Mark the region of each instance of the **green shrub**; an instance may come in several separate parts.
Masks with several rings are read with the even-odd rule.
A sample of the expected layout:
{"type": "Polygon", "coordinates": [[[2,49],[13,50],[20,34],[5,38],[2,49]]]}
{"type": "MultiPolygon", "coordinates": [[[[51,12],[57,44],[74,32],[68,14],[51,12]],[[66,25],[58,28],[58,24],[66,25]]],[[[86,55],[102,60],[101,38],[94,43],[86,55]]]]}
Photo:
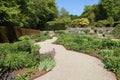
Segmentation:
{"type": "Polygon", "coordinates": [[[30,80],[30,76],[26,73],[22,73],[24,74],[18,75],[17,74],[16,79],[19,80],[30,80]]]}
{"type": "Polygon", "coordinates": [[[64,29],[68,28],[69,23],[70,25],[71,19],[72,18],[66,17],[62,18],[58,18],[52,21],[47,22],[45,28],[46,26],[46,30],[55,30],[53,31],[58,30],[66,30],[64,29]]]}
{"type": "Polygon", "coordinates": [[[97,27],[106,27],[107,24],[109,24],[109,21],[107,20],[101,20],[95,23],[96,28],[97,27]]]}
{"type": "Polygon", "coordinates": [[[11,53],[9,52],[6,56],[4,62],[4,66],[8,68],[10,70],[14,70],[19,69],[26,66],[25,65],[25,64],[27,56],[28,53],[24,52],[16,53],[11,53]]]}
{"type": "Polygon", "coordinates": [[[109,70],[115,72],[116,74],[119,70],[120,72],[120,57],[116,57],[112,56],[110,57],[106,56],[103,61],[106,65],[105,67],[109,70]]]}
{"type": "Polygon", "coordinates": [[[106,39],[102,41],[102,48],[111,49],[112,49],[116,47],[120,47],[120,41],[114,41],[110,39],[106,39]]]}
{"type": "Polygon", "coordinates": [[[7,69],[12,70],[14,70],[19,69],[25,67],[31,67],[35,65],[36,63],[35,58],[26,52],[19,52],[17,53],[8,53],[5,58],[3,66],[4,65],[7,69]]]}
{"type": "Polygon", "coordinates": [[[116,38],[120,39],[120,24],[116,25],[114,30],[112,32],[113,36],[116,38]]]}
{"type": "Polygon", "coordinates": [[[106,65],[105,68],[107,68],[107,69],[116,73],[118,77],[119,80],[120,78],[120,41],[115,41],[108,39],[104,39],[92,38],[84,36],[78,36],[67,34],[58,34],[57,37],[58,35],[58,40],[55,42],[63,45],[65,46],[65,47],[71,50],[82,52],[89,54],[97,54],[102,56],[103,57],[103,61],[105,64],[106,65]]]}
{"type": "Polygon", "coordinates": [[[25,51],[31,53],[32,50],[31,45],[34,45],[29,41],[20,41],[22,42],[17,42],[13,44],[17,46],[17,51],[25,51]]]}
{"type": "Polygon", "coordinates": [[[120,48],[118,47],[114,49],[114,56],[119,57],[120,57],[120,48]]]}
{"type": "Polygon", "coordinates": [[[43,58],[41,62],[40,61],[39,70],[41,71],[45,70],[48,71],[52,69],[55,65],[55,61],[54,58],[48,55],[41,57],[43,58]]]}
{"type": "Polygon", "coordinates": [[[19,40],[21,41],[30,40],[30,36],[23,36],[19,37],[19,40]]]}
{"type": "Polygon", "coordinates": [[[101,50],[97,53],[100,55],[104,57],[109,56],[107,57],[112,56],[114,55],[114,50],[110,50],[104,49],[106,50],[101,50]]]}
{"type": "Polygon", "coordinates": [[[40,46],[36,45],[30,41],[21,41],[19,42],[12,43],[2,44],[0,47],[0,75],[4,72],[8,70],[12,71],[18,69],[20,69],[24,67],[28,68],[29,67],[35,67],[40,61],[39,47],[40,46]]]}
{"type": "Polygon", "coordinates": [[[78,19],[72,20],[70,25],[72,26],[70,27],[83,27],[89,25],[90,22],[89,21],[87,18],[80,18],[82,19],[78,19]]]}

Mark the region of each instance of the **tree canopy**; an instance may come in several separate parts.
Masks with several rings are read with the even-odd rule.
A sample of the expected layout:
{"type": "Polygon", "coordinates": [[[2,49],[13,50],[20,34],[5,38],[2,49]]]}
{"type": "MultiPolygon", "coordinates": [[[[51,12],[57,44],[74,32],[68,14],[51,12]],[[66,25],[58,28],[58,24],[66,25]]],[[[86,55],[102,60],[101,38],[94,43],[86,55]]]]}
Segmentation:
{"type": "Polygon", "coordinates": [[[80,17],[83,18],[84,18],[84,17],[89,19],[91,23],[96,22],[103,20],[108,20],[111,27],[114,23],[115,22],[119,22],[120,20],[120,11],[119,6],[120,8],[119,4],[120,6],[120,0],[100,0],[99,4],[90,6],[89,5],[85,7],[84,11],[80,17]]]}
{"type": "Polygon", "coordinates": [[[52,20],[58,16],[58,11],[56,5],[55,0],[46,0],[48,1],[44,0],[11,0],[13,1],[9,0],[11,1],[7,0],[0,0],[0,25],[5,26],[13,26],[26,27],[37,28],[41,28],[38,26],[44,26],[44,24],[48,21],[52,20]]]}

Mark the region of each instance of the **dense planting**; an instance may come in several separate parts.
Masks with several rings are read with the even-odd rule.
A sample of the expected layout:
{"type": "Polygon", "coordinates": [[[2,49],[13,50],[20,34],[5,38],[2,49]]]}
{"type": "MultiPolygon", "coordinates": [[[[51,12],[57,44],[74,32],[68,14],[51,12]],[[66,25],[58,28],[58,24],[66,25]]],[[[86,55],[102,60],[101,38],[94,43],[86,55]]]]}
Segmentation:
{"type": "Polygon", "coordinates": [[[111,71],[116,73],[118,77],[119,80],[120,78],[120,41],[115,41],[108,39],[102,39],[94,38],[94,39],[89,37],[81,36],[75,36],[68,34],[59,34],[58,36],[59,40],[58,38],[57,43],[64,45],[66,48],[72,50],[86,53],[91,54],[96,54],[102,57],[103,57],[103,62],[107,65],[104,67],[111,71]]]}
{"type": "Polygon", "coordinates": [[[35,40],[36,42],[39,41],[43,41],[47,39],[48,39],[52,38],[46,33],[41,33],[37,35],[27,36],[23,36],[18,39],[20,40],[24,40],[22,41],[29,40],[35,40]]]}
{"type": "MultiPolygon", "coordinates": [[[[37,68],[42,71],[43,70],[49,71],[50,70],[55,66],[55,62],[53,57],[50,55],[43,55],[39,53],[39,46],[34,44],[31,39],[45,40],[46,39],[51,37],[47,36],[46,36],[42,34],[42,36],[36,35],[38,36],[25,37],[21,38],[21,41],[12,43],[0,44],[0,78],[4,76],[2,75],[8,75],[5,73],[10,72],[24,68],[29,68],[33,69],[33,72],[35,68],[37,68]],[[46,64],[46,62],[48,63],[50,64],[46,64]]],[[[28,74],[29,73],[25,73],[23,74],[15,77],[19,79],[18,80],[28,80],[30,79],[24,77],[27,77],[25,76],[30,77],[29,75],[32,75],[32,73],[28,74]]]]}

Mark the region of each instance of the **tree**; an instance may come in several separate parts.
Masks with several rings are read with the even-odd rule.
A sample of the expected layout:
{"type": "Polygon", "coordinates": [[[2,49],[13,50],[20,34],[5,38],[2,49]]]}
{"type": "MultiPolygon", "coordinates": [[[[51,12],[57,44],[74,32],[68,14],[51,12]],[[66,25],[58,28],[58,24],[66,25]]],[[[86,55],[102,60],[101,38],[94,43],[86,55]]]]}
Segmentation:
{"type": "Polygon", "coordinates": [[[113,17],[114,20],[117,20],[117,16],[116,16],[120,11],[119,7],[120,3],[120,0],[101,0],[100,4],[103,6],[104,10],[106,10],[108,19],[109,17],[113,17]]]}
{"type": "Polygon", "coordinates": [[[77,15],[70,14],[69,17],[70,15],[71,20],[78,19],[80,17],[77,15]]]}
{"type": "Polygon", "coordinates": [[[85,6],[85,7],[84,11],[80,17],[83,18],[88,18],[90,22],[90,24],[94,24],[93,23],[95,20],[96,16],[94,11],[96,7],[96,5],[92,5],[94,6],[85,6]]]}
{"type": "Polygon", "coordinates": [[[36,17],[38,17],[38,21],[37,28],[44,28],[44,27],[46,23],[47,22],[52,20],[57,17],[58,17],[58,12],[55,2],[55,0],[46,0],[48,1],[44,0],[34,0],[34,5],[35,3],[34,7],[35,5],[35,11],[36,9],[35,14],[36,12],[36,17]]]}
{"type": "Polygon", "coordinates": [[[69,13],[63,6],[60,11],[60,16],[63,17],[69,17],[69,13]]]}
{"type": "Polygon", "coordinates": [[[7,26],[17,26],[24,27],[37,28],[41,28],[38,26],[40,26],[44,27],[45,23],[52,20],[58,16],[58,12],[55,2],[55,0],[46,0],[48,1],[44,0],[11,0],[13,1],[5,0],[0,0],[0,25],[7,26]]]}
{"type": "Polygon", "coordinates": [[[0,25],[11,26],[18,25],[22,24],[20,22],[20,16],[19,18],[20,14],[20,10],[17,8],[20,6],[15,3],[13,2],[15,1],[11,1],[5,0],[4,1],[0,1],[0,25]]]}

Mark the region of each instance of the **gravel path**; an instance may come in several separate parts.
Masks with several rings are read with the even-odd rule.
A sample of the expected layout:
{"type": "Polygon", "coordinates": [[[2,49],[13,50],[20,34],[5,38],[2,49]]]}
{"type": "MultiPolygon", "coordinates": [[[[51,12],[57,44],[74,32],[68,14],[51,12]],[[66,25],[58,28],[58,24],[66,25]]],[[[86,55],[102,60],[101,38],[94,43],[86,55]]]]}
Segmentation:
{"type": "Polygon", "coordinates": [[[61,45],[52,44],[52,42],[55,42],[57,38],[55,36],[53,39],[47,40],[43,42],[38,42],[37,45],[38,43],[41,47],[40,51],[41,53],[45,53],[47,51],[51,51],[54,47],[56,51],[55,59],[56,61],[56,65],[53,69],[53,70],[42,76],[34,80],[116,80],[116,78],[114,74],[110,72],[109,72],[105,69],[104,68],[104,64],[98,59],[94,57],[84,54],[72,51],[67,50],[61,45]]]}

